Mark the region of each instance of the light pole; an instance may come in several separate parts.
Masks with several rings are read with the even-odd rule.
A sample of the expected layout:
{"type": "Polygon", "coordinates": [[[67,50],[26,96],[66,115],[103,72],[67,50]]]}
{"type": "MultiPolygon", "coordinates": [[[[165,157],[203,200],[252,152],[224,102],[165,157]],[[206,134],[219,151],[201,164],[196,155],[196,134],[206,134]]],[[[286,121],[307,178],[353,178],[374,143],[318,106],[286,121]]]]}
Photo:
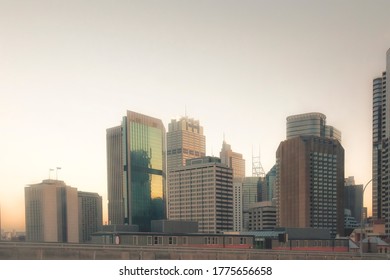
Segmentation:
{"type": "Polygon", "coordinates": [[[378,178],[380,177],[379,175],[369,180],[364,187],[362,193],[361,217],[360,228],[360,254],[362,257],[363,253],[363,231],[365,226],[364,219],[364,192],[366,188],[373,180],[378,178]]]}

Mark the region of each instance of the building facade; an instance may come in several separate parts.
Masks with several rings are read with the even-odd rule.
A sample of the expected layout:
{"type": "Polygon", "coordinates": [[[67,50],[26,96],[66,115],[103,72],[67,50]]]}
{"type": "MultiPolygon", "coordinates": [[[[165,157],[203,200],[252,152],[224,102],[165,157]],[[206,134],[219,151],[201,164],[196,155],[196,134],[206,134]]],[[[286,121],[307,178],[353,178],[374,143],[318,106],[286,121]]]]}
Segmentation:
{"type": "Polygon", "coordinates": [[[245,177],[242,183],[242,200],[243,230],[245,231],[249,230],[249,209],[251,204],[261,201],[260,190],[261,183],[262,177],[245,177]]]}
{"type": "Polygon", "coordinates": [[[204,233],[217,233],[225,231],[231,231],[233,228],[233,184],[232,169],[221,163],[219,158],[211,157],[205,157],[196,159],[187,159],[186,166],[173,170],[169,174],[170,187],[169,198],[169,214],[170,220],[198,221],[199,232],[204,233]]]}
{"type": "Polygon", "coordinates": [[[102,230],[102,198],[99,194],[95,193],[78,191],[79,223],[79,243],[86,243],[91,241],[91,234],[102,230]]]}
{"type": "Polygon", "coordinates": [[[243,204],[242,202],[243,196],[242,192],[243,188],[243,182],[245,175],[245,161],[243,158],[242,154],[235,152],[231,149],[231,145],[227,144],[224,139],[220,153],[221,163],[226,165],[232,169],[233,173],[233,205],[234,203],[233,212],[233,229],[236,231],[241,231],[243,227],[243,204]]]}
{"type": "Polygon", "coordinates": [[[275,229],[276,225],[276,208],[271,201],[265,201],[259,202],[250,205],[248,212],[249,213],[249,217],[248,230],[250,231],[267,230],[271,230],[275,229]]]}
{"type": "Polygon", "coordinates": [[[266,175],[265,177],[266,191],[263,196],[263,201],[273,201],[275,197],[276,179],[276,165],[274,165],[266,175]]]}
{"type": "Polygon", "coordinates": [[[352,216],[358,224],[360,224],[362,216],[363,198],[363,185],[356,185],[353,177],[350,177],[345,180],[344,195],[344,208],[350,210],[352,216]]]}
{"type": "MultiPolygon", "coordinates": [[[[168,125],[167,140],[167,170],[168,174],[172,170],[185,166],[187,158],[188,159],[204,157],[206,152],[206,146],[205,137],[203,133],[203,129],[198,120],[186,117],[181,118],[178,120],[173,119],[168,125]]],[[[167,198],[171,197],[168,194],[171,190],[169,179],[169,175],[167,175],[167,198]]],[[[169,210],[167,213],[167,218],[170,219],[169,210]]],[[[169,205],[169,200],[167,200],[167,205],[169,205]]]]}
{"type": "MultiPolygon", "coordinates": [[[[319,137],[316,131],[313,136],[305,132],[301,135],[297,134],[293,137],[281,142],[276,153],[276,191],[277,225],[283,227],[294,227],[303,228],[307,227],[316,228],[328,228],[333,236],[344,235],[344,150],[338,139],[331,137],[319,137]]],[[[325,122],[320,122],[321,126],[325,127],[325,122]]],[[[287,120],[296,118],[290,116],[287,120]]],[[[320,120],[326,120],[322,116],[320,120]]],[[[311,112],[308,117],[313,116],[311,112]]]]}
{"type": "Polygon", "coordinates": [[[337,129],[335,127],[326,125],[326,116],[321,113],[314,112],[312,113],[308,113],[295,115],[287,117],[287,124],[286,126],[287,130],[286,136],[287,140],[299,136],[310,136],[325,137],[339,140],[341,143],[341,132],[337,129]]]}
{"type": "Polygon", "coordinates": [[[377,220],[383,220],[385,223],[387,237],[390,236],[390,183],[389,170],[390,172],[389,159],[390,115],[390,97],[389,99],[386,83],[390,78],[390,48],[386,55],[386,71],[383,72],[381,76],[374,79],[373,82],[373,133],[372,140],[373,144],[372,157],[372,206],[373,218],[377,220]]]}
{"type": "Polygon", "coordinates": [[[108,190],[108,215],[110,224],[133,224],[139,226],[140,231],[149,231],[151,226],[151,220],[165,219],[166,215],[165,195],[166,189],[165,184],[166,174],[165,139],[166,135],[165,128],[161,120],[135,112],[127,111],[127,115],[123,117],[121,125],[119,126],[107,129],[107,168],[108,190]]]}
{"type": "Polygon", "coordinates": [[[173,169],[179,168],[185,165],[187,159],[197,158],[205,156],[206,150],[206,146],[205,137],[203,133],[203,128],[198,121],[187,117],[183,117],[178,120],[173,120],[168,124],[167,141],[167,168],[168,172],[173,169]]]}
{"type": "Polygon", "coordinates": [[[220,158],[222,163],[233,169],[233,178],[244,178],[245,176],[245,158],[244,160],[242,154],[235,152],[231,149],[231,145],[227,144],[224,140],[222,146],[220,153],[220,158]]]}
{"type": "Polygon", "coordinates": [[[26,233],[26,241],[35,242],[60,242],[79,243],[78,200],[77,189],[66,185],[62,180],[44,180],[38,184],[32,184],[25,188],[25,211],[26,233]]]}
{"type": "Polygon", "coordinates": [[[242,191],[243,185],[243,181],[241,178],[235,179],[233,177],[233,231],[238,232],[242,231],[243,229],[243,199],[242,195],[243,195],[242,191]]]}

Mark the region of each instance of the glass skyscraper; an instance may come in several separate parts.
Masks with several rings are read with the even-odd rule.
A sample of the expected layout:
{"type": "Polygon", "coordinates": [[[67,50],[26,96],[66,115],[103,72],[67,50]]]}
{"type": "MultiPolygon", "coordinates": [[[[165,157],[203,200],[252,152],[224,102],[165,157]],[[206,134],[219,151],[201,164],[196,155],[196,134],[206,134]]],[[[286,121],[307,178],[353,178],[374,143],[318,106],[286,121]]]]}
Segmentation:
{"type": "Polygon", "coordinates": [[[150,231],[150,226],[151,220],[165,219],[166,215],[165,200],[165,177],[166,172],[165,155],[165,128],[161,120],[155,118],[130,111],[127,111],[127,115],[123,117],[121,126],[111,128],[107,130],[107,162],[108,196],[109,203],[108,208],[108,216],[110,224],[121,224],[138,225],[140,231],[150,231]]]}

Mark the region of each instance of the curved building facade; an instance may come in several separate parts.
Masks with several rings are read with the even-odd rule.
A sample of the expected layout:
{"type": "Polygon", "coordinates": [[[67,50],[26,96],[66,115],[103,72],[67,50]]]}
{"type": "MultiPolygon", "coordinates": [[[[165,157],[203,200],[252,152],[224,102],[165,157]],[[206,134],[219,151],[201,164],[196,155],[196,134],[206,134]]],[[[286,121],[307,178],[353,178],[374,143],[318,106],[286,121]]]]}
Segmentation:
{"type": "Polygon", "coordinates": [[[313,112],[309,113],[294,115],[287,117],[286,132],[286,136],[287,140],[295,137],[302,136],[310,136],[325,137],[335,139],[341,142],[341,132],[337,129],[335,127],[326,125],[326,117],[323,113],[313,112]]]}

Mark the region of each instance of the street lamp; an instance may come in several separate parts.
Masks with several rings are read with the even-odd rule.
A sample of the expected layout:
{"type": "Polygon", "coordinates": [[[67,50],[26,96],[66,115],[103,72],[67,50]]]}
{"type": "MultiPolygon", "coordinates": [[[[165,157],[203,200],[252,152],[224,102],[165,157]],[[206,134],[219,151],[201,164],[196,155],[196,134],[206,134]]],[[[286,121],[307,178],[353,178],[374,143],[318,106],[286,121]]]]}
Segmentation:
{"type": "Polygon", "coordinates": [[[363,231],[365,226],[364,221],[364,192],[366,188],[373,180],[374,179],[376,179],[380,177],[380,175],[378,175],[369,180],[366,184],[363,189],[362,196],[361,220],[360,225],[360,254],[362,257],[363,253],[363,231]]]}

